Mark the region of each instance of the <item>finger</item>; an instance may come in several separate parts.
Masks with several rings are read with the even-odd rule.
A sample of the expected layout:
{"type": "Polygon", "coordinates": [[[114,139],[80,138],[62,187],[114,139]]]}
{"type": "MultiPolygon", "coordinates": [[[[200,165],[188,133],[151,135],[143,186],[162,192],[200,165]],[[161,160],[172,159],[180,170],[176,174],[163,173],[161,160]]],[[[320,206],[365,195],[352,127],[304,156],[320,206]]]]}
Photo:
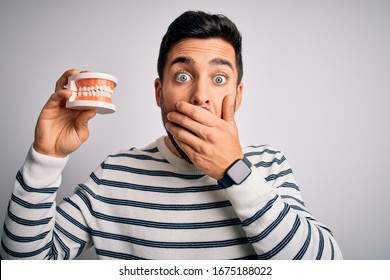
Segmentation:
{"type": "Polygon", "coordinates": [[[226,96],[225,95],[222,106],[222,119],[228,122],[235,122],[235,96],[230,94],[226,96]]]}
{"type": "Polygon", "coordinates": [[[69,77],[73,75],[78,74],[80,71],[76,69],[72,69],[65,71],[62,75],[57,81],[56,83],[55,90],[56,92],[62,89],[64,89],[64,86],[67,85],[68,81],[68,77],[69,77]]]}
{"type": "Polygon", "coordinates": [[[202,137],[205,130],[205,129],[209,127],[194,120],[188,116],[181,113],[180,112],[172,111],[167,115],[167,119],[171,122],[172,122],[186,129],[200,137],[202,137]]]}
{"type": "Polygon", "coordinates": [[[177,144],[180,148],[187,156],[191,161],[192,162],[194,163],[194,156],[197,152],[192,146],[186,143],[175,137],[174,138],[174,139],[177,144]]]}
{"type": "Polygon", "coordinates": [[[71,97],[72,93],[70,90],[59,90],[51,95],[45,106],[45,108],[49,109],[54,108],[59,106],[67,99],[71,97]]]}
{"type": "Polygon", "coordinates": [[[186,143],[186,144],[191,146],[193,149],[198,150],[195,148],[202,144],[201,143],[201,139],[195,135],[195,134],[190,131],[171,122],[167,122],[166,124],[166,128],[174,137],[175,138],[182,142],[186,143]]]}
{"type": "Polygon", "coordinates": [[[75,128],[78,136],[82,144],[84,142],[88,139],[89,136],[88,122],[96,115],[96,111],[94,110],[88,110],[86,111],[82,111],[78,117],[75,123],[75,128]]]}
{"type": "Polygon", "coordinates": [[[214,122],[214,119],[216,116],[206,109],[198,106],[193,105],[187,102],[181,101],[179,101],[176,105],[177,111],[204,125],[208,126],[212,126],[214,122]]]}

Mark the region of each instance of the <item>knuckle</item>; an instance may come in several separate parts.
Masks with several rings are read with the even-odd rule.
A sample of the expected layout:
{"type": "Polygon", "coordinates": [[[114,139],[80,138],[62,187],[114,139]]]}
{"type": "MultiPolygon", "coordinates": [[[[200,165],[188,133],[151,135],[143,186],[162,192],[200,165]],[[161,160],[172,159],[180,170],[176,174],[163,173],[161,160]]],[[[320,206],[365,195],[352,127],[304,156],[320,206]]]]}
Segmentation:
{"type": "Polygon", "coordinates": [[[199,112],[197,107],[193,107],[189,110],[188,115],[189,117],[193,119],[197,119],[199,116],[199,112]]]}
{"type": "Polygon", "coordinates": [[[200,163],[203,161],[203,157],[202,155],[198,153],[194,153],[192,156],[192,159],[194,162],[199,164],[200,163]]]}
{"type": "Polygon", "coordinates": [[[200,145],[199,149],[199,153],[203,156],[204,155],[211,155],[212,151],[208,145],[200,145]]]}
{"type": "Polygon", "coordinates": [[[187,116],[184,116],[182,120],[182,125],[187,126],[189,126],[191,123],[191,118],[187,116]]]}
{"type": "Polygon", "coordinates": [[[185,135],[185,130],[183,129],[176,129],[174,132],[177,138],[182,139],[184,139],[185,135]]]}
{"type": "Polygon", "coordinates": [[[219,138],[217,134],[213,133],[212,133],[208,135],[207,138],[209,142],[213,143],[217,143],[219,138]]]}

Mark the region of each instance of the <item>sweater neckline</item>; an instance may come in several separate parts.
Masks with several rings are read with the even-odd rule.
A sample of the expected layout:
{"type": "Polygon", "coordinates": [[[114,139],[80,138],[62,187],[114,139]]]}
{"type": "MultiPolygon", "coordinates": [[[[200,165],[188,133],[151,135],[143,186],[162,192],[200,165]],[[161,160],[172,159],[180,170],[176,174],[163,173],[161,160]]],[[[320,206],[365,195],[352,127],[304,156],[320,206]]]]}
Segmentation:
{"type": "Polygon", "coordinates": [[[156,143],[159,150],[163,157],[172,165],[179,170],[186,173],[186,174],[197,175],[204,175],[204,173],[202,172],[194,165],[181,158],[180,158],[172,152],[170,150],[166,144],[164,138],[168,136],[161,136],[161,137],[157,139],[156,143]]]}

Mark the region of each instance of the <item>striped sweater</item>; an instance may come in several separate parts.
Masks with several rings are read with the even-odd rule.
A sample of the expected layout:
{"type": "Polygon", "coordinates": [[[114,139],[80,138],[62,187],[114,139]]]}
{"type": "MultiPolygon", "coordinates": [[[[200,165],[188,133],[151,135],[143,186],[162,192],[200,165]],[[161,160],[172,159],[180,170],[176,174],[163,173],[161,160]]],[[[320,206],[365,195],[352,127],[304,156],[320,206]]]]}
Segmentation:
{"type": "Polygon", "coordinates": [[[341,252],[329,229],[315,219],[306,209],[291,169],[282,153],[268,146],[250,146],[243,149],[243,153],[252,163],[252,173],[240,186],[234,185],[227,189],[221,189],[215,180],[202,173],[192,165],[174,155],[168,148],[162,137],[143,149],[134,148],[108,157],[90,176],[86,182],[78,185],[73,195],[56,204],[56,192],[61,182],[61,173],[67,161],[39,154],[31,148],[23,166],[18,173],[5,222],[1,246],[1,254],[4,259],[73,259],[93,245],[99,259],[342,259],[341,252]]]}

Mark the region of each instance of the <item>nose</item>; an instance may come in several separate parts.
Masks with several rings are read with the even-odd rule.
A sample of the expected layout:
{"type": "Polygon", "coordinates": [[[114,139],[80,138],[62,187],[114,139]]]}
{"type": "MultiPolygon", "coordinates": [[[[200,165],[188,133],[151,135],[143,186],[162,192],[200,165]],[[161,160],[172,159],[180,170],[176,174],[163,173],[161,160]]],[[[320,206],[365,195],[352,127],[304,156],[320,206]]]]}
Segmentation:
{"type": "Polygon", "coordinates": [[[209,107],[210,103],[210,90],[206,82],[202,81],[199,80],[193,88],[193,91],[191,97],[190,103],[197,106],[204,107],[209,107]]]}

